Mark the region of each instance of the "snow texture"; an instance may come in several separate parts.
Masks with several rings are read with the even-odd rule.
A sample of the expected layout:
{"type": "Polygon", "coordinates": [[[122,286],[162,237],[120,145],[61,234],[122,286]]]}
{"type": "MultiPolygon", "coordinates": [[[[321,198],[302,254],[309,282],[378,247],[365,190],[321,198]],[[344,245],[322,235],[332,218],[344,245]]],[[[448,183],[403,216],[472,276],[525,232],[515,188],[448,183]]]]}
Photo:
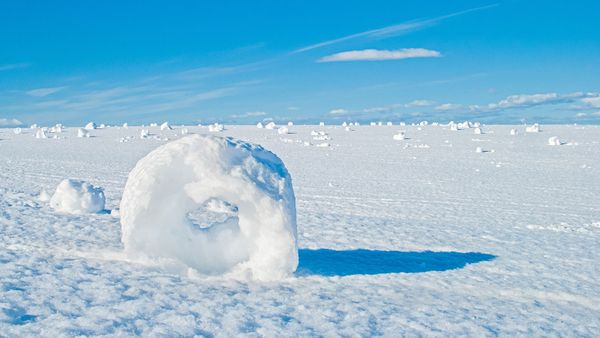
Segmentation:
{"type": "Polygon", "coordinates": [[[161,146],[139,161],[130,174],[124,190],[120,208],[123,241],[126,251],[131,254],[142,253],[153,258],[173,259],[203,274],[211,275],[226,274],[264,280],[274,280],[289,276],[296,269],[298,262],[296,236],[295,200],[290,176],[282,161],[278,157],[258,146],[228,138],[191,135],[161,146]],[[234,211],[227,217],[202,227],[190,214],[212,211],[223,213],[224,209],[234,211]]]}

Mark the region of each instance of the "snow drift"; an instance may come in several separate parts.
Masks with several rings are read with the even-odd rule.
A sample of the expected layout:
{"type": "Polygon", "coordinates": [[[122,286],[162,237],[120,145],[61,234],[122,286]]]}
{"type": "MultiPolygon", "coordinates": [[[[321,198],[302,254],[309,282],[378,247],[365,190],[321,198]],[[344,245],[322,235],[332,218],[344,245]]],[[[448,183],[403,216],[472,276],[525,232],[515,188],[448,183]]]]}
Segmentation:
{"type": "Polygon", "coordinates": [[[161,146],[139,161],[129,175],[120,206],[122,237],[126,252],[130,254],[142,254],[153,258],[173,260],[206,275],[240,275],[262,280],[278,279],[289,275],[296,269],[298,262],[296,231],[295,199],[290,176],[282,161],[275,155],[259,146],[228,138],[212,136],[191,135],[161,146]]]}
{"type": "Polygon", "coordinates": [[[104,210],[105,204],[105,196],[102,188],[96,187],[86,182],[69,179],[64,179],[58,186],[54,194],[50,200],[50,206],[57,211],[63,213],[74,214],[95,213],[104,210]]]}

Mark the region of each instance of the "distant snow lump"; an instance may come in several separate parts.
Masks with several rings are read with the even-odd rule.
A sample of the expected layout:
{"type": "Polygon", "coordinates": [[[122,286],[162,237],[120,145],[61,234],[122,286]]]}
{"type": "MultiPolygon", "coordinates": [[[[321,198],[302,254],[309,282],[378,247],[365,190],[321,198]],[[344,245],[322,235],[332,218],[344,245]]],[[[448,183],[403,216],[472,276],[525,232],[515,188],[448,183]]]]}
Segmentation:
{"type": "Polygon", "coordinates": [[[191,135],[161,146],[139,161],[129,175],[120,206],[122,233],[122,241],[128,254],[142,254],[151,258],[173,260],[205,275],[247,276],[258,280],[273,280],[288,276],[296,269],[298,262],[296,235],[296,222],[295,199],[290,176],[282,161],[275,155],[259,146],[233,139],[213,136],[191,135]]]}

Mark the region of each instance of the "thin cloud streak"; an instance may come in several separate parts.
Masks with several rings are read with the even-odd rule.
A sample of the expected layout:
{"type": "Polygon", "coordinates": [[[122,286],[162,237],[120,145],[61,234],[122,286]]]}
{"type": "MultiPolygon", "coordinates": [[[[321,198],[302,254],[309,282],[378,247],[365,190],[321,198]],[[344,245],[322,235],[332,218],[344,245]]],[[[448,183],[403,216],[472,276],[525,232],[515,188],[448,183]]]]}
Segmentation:
{"type": "Polygon", "coordinates": [[[61,86],[63,87],[58,87],[40,88],[27,91],[26,94],[30,96],[37,97],[44,97],[58,92],[66,88],[67,87],[61,86]]]}
{"type": "Polygon", "coordinates": [[[11,70],[27,68],[31,66],[31,64],[29,63],[16,63],[12,64],[8,64],[0,65],[0,71],[7,71],[11,70]]]}
{"type": "Polygon", "coordinates": [[[365,31],[330,40],[325,41],[294,50],[289,54],[294,54],[301,53],[327,46],[337,44],[343,42],[360,38],[381,38],[403,34],[419,29],[434,25],[443,20],[476,11],[492,8],[497,6],[500,4],[492,4],[484,6],[469,9],[445,15],[429,19],[423,19],[411,21],[376,29],[365,31]]]}

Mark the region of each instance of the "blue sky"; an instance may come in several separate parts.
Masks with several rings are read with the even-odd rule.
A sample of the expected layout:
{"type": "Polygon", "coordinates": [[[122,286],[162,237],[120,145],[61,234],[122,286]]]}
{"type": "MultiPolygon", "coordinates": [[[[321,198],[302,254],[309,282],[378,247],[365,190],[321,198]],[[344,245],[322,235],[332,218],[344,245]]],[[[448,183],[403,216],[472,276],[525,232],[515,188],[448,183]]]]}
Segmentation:
{"type": "Polygon", "coordinates": [[[198,1],[17,1],[0,3],[0,125],[65,123],[71,125],[94,121],[98,123],[202,122],[253,123],[269,118],[281,122],[402,121],[422,121],[477,120],[489,123],[539,122],[544,123],[600,123],[600,4],[596,1],[370,1],[225,1],[210,3],[198,1]]]}

